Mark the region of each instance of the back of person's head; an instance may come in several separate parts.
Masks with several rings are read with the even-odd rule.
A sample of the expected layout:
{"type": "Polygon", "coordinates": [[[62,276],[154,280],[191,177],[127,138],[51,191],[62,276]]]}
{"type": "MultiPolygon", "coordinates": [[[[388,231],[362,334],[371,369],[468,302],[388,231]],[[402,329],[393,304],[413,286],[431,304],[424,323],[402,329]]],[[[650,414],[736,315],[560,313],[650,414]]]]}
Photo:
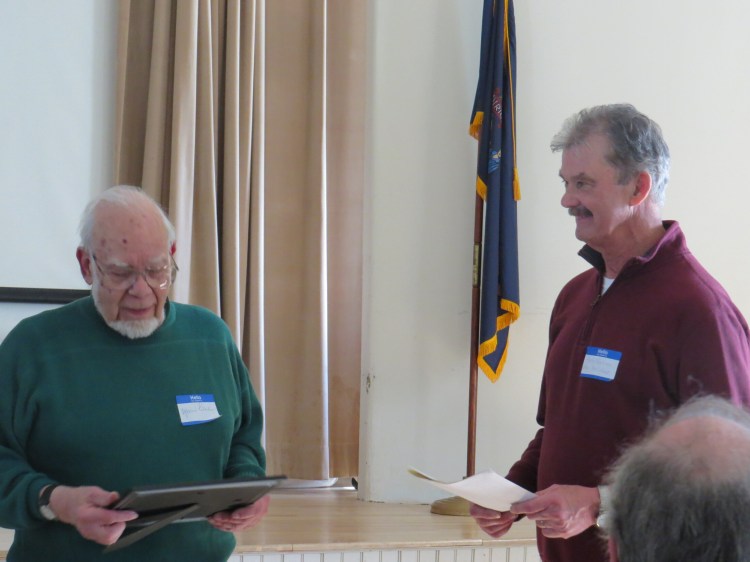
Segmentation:
{"type": "Polygon", "coordinates": [[[718,397],[701,397],[684,405],[639,443],[629,448],[615,465],[607,478],[611,494],[611,503],[607,516],[606,528],[620,562],[737,562],[750,560],[750,414],[718,397]]]}
{"type": "Polygon", "coordinates": [[[88,251],[92,251],[94,230],[97,224],[97,210],[103,205],[110,205],[127,210],[132,210],[136,208],[149,208],[161,218],[167,233],[169,247],[171,248],[175,241],[175,229],[168,217],[160,205],[139,188],[127,185],[119,185],[106,190],[90,201],[84,210],[79,226],[80,240],[80,246],[88,251]]]}
{"type": "Polygon", "coordinates": [[[612,150],[608,157],[608,162],[619,171],[619,182],[623,184],[629,181],[639,173],[645,171],[652,176],[651,200],[663,206],[670,169],[670,153],[659,125],[637,110],[631,104],[611,104],[592,107],[582,110],[566,120],[560,132],[556,134],[551,143],[551,149],[555,152],[583,144],[591,134],[603,134],[609,139],[612,150]]]}

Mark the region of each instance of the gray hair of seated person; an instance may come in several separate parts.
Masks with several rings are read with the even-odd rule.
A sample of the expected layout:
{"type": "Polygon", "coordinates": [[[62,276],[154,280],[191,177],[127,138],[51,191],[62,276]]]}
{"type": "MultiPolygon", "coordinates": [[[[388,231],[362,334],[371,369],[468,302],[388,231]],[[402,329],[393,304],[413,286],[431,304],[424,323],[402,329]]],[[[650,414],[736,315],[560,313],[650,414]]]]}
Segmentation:
{"type": "Polygon", "coordinates": [[[637,110],[631,104],[614,104],[591,107],[582,110],[565,121],[561,130],[554,136],[550,146],[553,152],[564,150],[583,144],[591,134],[605,134],[610,141],[612,151],[607,158],[608,162],[619,171],[619,183],[623,184],[629,181],[642,171],[648,172],[652,178],[652,188],[649,197],[660,206],[664,205],[666,187],[669,180],[670,162],[670,153],[659,125],[637,110]]]}
{"type": "Polygon", "coordinates": [[[79,225],[80,241],[80,246],[90,252],[93,247],[93,233],[96,222],[96,211],[99,205],[105,202],[124,208],[143,203],[153,206],[154,210],[160,215],[168,235],[168,248],[171,248],[176,238],[175,229],[167,215],[160,205],[138,187],[127,185],[119,185],[106,190],[89,202],[84,211],[79,225]]]}
{"type": "Polygon", "coordinates": [[[651,429],[646,438],[626,451],[605,480],[610,485],[611,503],[607,516],[606,531],[613,538],[620,562],[737,562],[750,560],[750,414],[718,397],[702,397],[689,402],[665,421],[651,429]],[[712,437],[710,430],[697,432],[686,447],[666,448],[654,441],[659,431],[686,419],[707,416],[720,419],[731,426],[731,438],[712,437]],[[710,453],[721,448],[718,458],[710,453]]]}

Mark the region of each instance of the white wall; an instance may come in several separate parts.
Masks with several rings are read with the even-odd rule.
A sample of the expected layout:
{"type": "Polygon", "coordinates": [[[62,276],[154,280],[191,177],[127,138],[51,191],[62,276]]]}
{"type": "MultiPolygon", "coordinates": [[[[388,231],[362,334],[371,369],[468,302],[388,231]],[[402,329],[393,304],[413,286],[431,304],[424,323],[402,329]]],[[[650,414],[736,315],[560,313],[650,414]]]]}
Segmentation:
{"type": "MultiPolygon", "coordinates": [[[[117,3],[113,0],[32,0],[26,1],[0,0],[0,74],[2,81],[0,88],[0,261],[0,287],[67,289],[86,288],[75,259],[78,221],[84,205],[96,193],[109,186],[112,178],[116,28],[117,3]]],[[[51,307],[50,305],[0,303],[0,342],[20,319],[51,307]]]]}
{"type": "MultiPolygon", "coordinates": [[[[522,318],[512,327],[510,354],[504,374],[494,386],[481,375],[479,384],[477,470],[491,468],[504,473],[536,431],[534,417],[546,343],[546,329],[553,301],[564,282],[586,266],[577,253],[572,221],[560,207],[559,156],[549,153],[549,141],[564,119],[585,105],[629,101],[660,123],[674,158],[664,217],[680,219],[694,253],[725,286],[746,316],[750,315],[750,270],[745,249],[750,241],[745,218],[750,192],[745,184],[750,81],[750,38],[745,29],[750,7],[739,0],[708,4],[692,0],[610,2],[585,0],[515,0],[518,58],[517,83],[517,135],[522,201],[518,204],[522,318]]],[[[370,7],[370,54],[367,243],[365,352],[362,373],[368,383],[363,394],[360,496],[377,501],[430,501],[442,495],[405,473],[410,464],[446,479],[462,478],[466,465],[470,283],[475,145],[466,132],[477,77],[481,0],[374,0],[370,7]]]]}
{"type": "Polygon", "coordinates": [[[117,3],[113,0],[30,0],[26,1],[0,0],[0,74],[2,81],[0,88],[0,247],[0,287],[85,288],[75,260],[78,220],[83,207],[93,194],[109,186],[112,176],[112,151],[117,3]]]}

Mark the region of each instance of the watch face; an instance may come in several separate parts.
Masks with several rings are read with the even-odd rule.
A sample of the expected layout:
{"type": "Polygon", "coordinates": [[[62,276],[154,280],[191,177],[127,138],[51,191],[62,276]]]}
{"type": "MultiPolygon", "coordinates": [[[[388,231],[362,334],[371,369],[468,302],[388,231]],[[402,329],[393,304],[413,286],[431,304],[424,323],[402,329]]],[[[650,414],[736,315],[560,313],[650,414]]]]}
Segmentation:
{"type": "Polygon", "coordinates": [[[40,512],[44,518],[50,521],[53,521],[57,519],[57,516],[47,504],[39,505],[40,512]]]}
{"type": "Polygon", "coordinates": [[[598,516],[596,520],[596,526],[603,529],[606,529],[607,520],[607,516],[606,512],[601,512],[598,516]]]}
{"type": "Polygon", "coordinates": [[[46,519],[50,521],[54,521],[58,519],[55,513],[49,505],[52,493],[58,486],[56,483],[45,487],[40,494],[38,501],[38,505],[41,515],[46,519]]]}

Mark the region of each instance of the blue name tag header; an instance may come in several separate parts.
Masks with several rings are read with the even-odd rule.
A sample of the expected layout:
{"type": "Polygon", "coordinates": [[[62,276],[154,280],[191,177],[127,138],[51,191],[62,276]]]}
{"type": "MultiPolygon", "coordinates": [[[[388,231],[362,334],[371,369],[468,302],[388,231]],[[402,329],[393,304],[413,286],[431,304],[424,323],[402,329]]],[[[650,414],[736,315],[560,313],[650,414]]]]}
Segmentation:
{"type": "Polygon", "coordinates": [[[189,394],[187,395],[176,395],[176,403],[182,426],[195,425],[210,422],[220,417],[213,394],[189,394]]]}
{"type": "Polygon", "coordinates": [[[622,352],[591,346],[587,348],[581,372],[582,377],[590,378],[610,382],[614,380],[622,356],[622,352]]]}

